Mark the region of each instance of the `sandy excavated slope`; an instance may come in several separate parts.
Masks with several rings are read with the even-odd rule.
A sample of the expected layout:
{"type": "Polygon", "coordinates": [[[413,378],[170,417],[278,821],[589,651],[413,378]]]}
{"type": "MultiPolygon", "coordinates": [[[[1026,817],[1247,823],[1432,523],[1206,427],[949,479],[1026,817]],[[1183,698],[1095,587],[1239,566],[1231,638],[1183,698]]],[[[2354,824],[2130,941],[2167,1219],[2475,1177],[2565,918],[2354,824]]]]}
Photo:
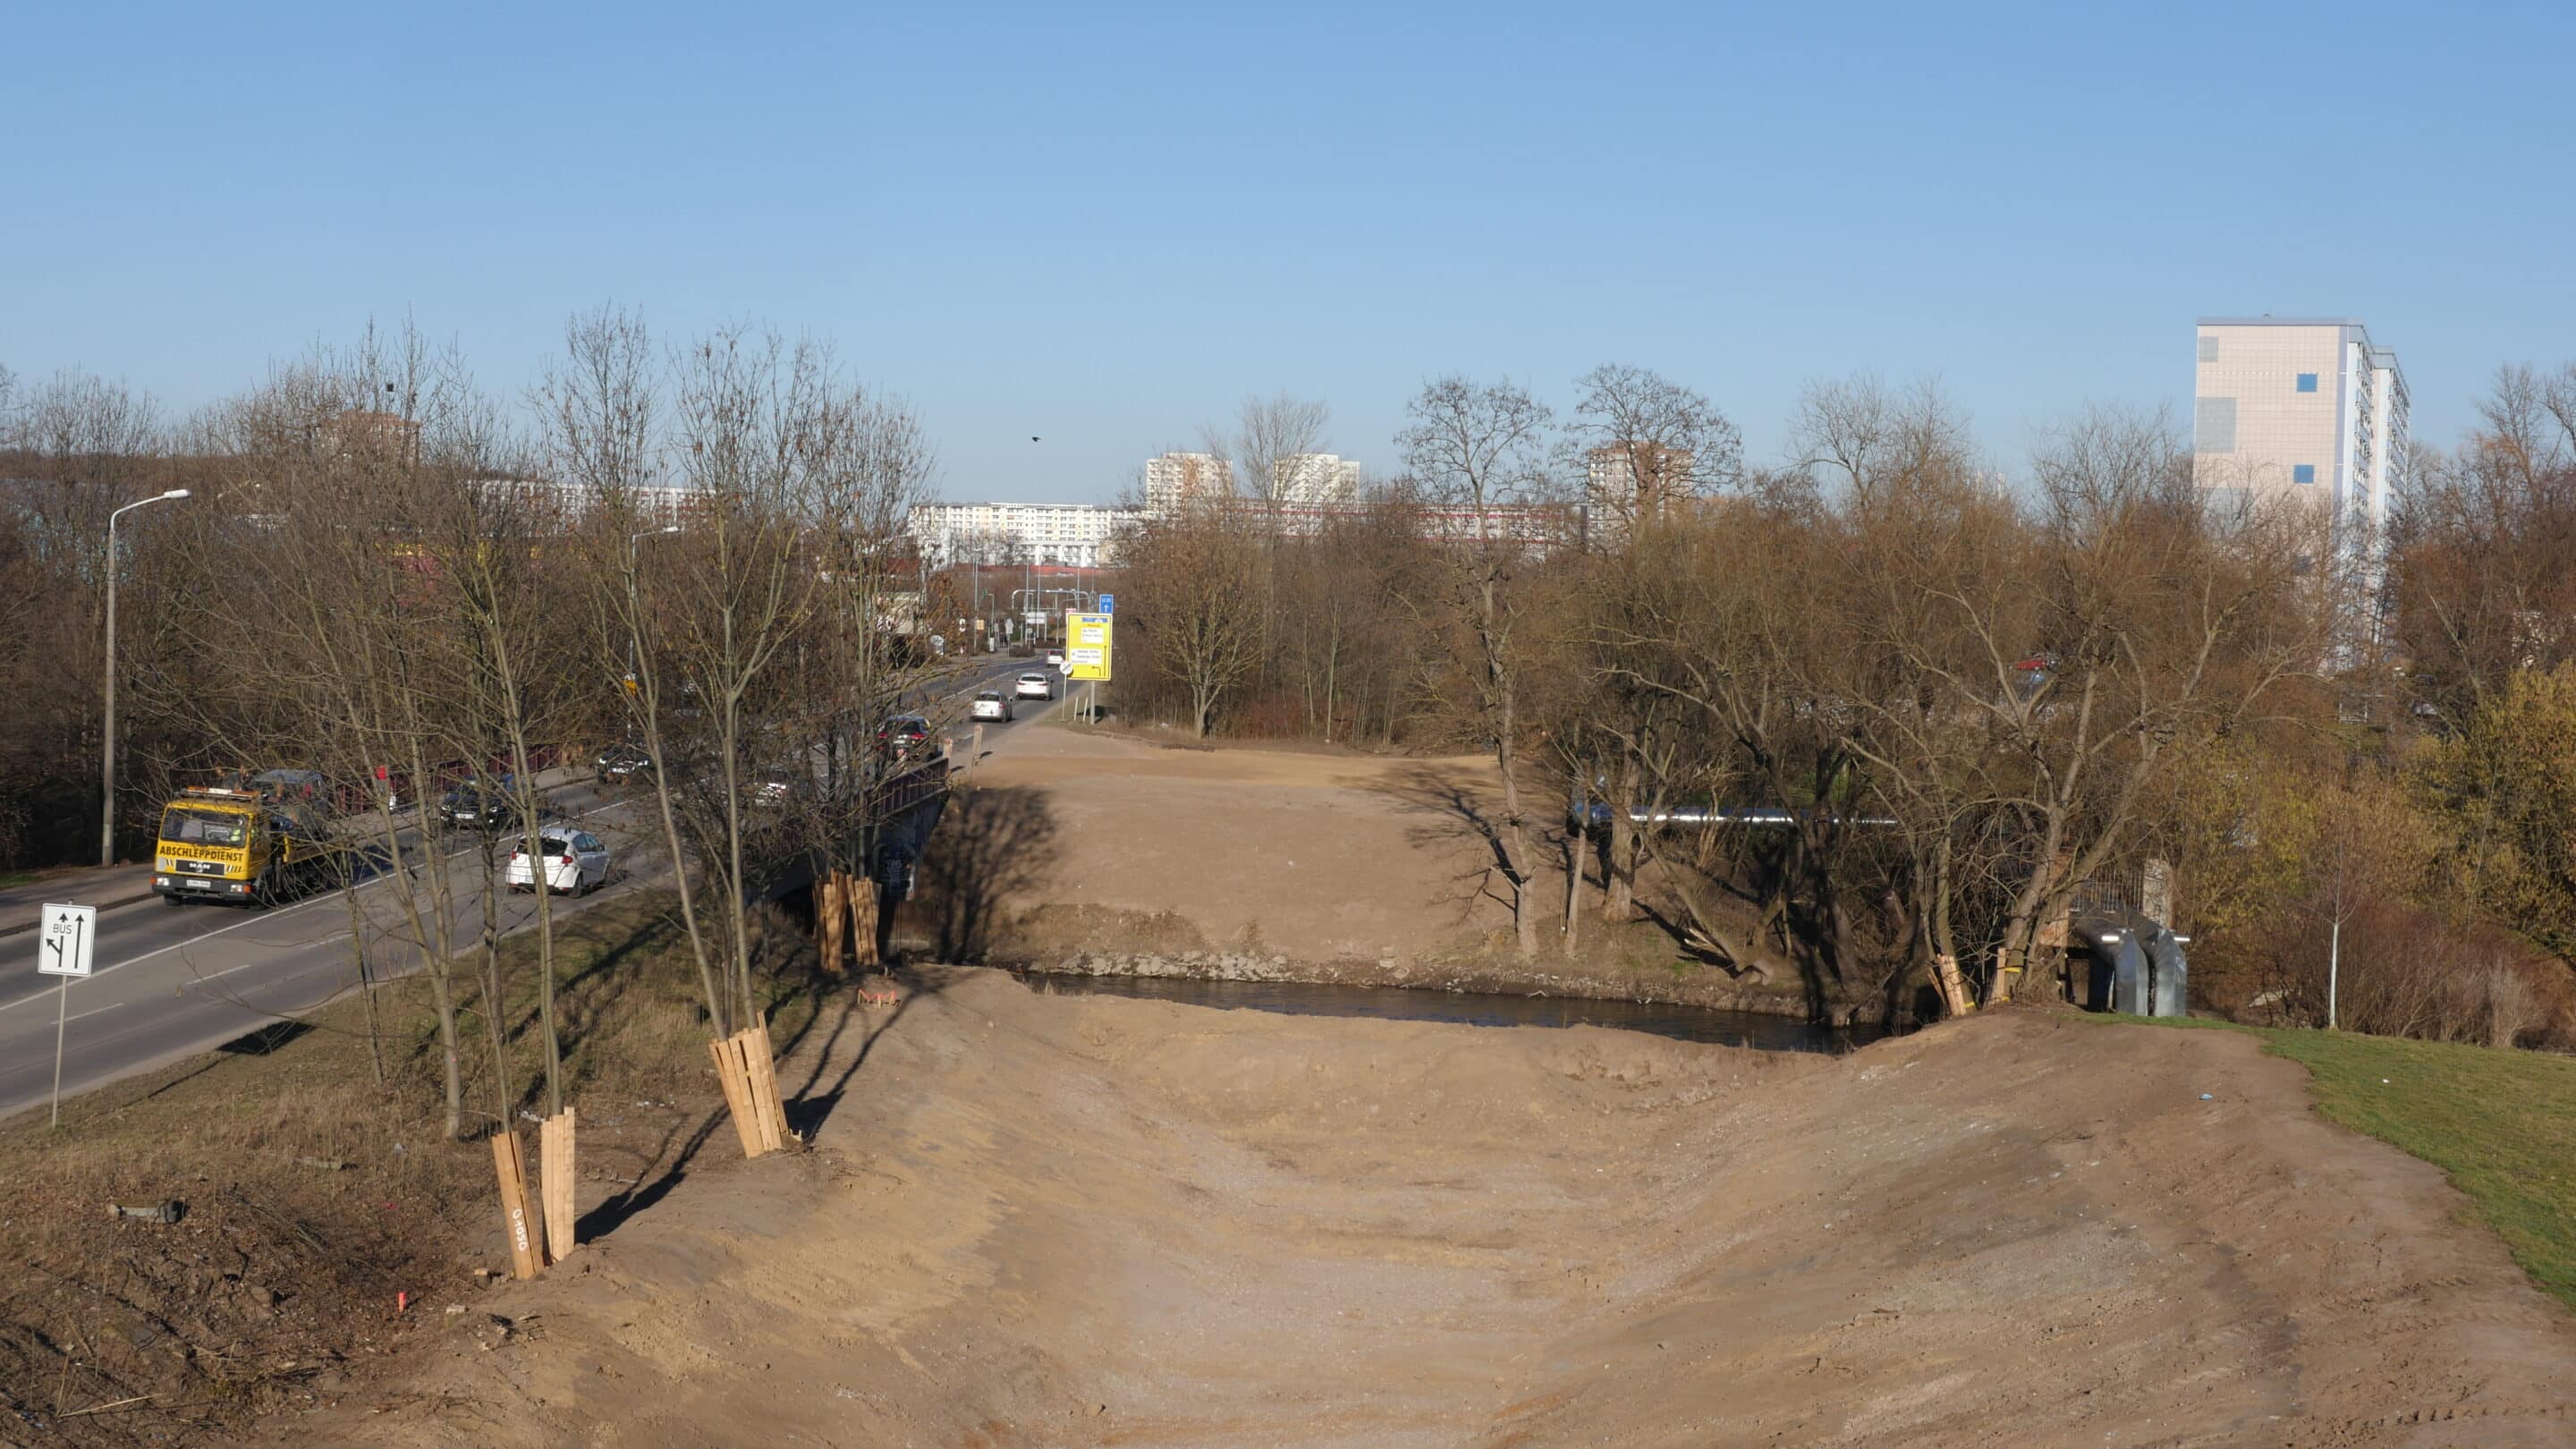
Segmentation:
{"type": "Polygon", "coordinates": [[[2314,1118],[2298,1071],[2242,1037],[2008,1013],[1881,1044],[1841,1060],[1772,1056],[1626,1034],[1298,1018],[1116,999],[1036,996],[1001,974],[963,971],[849,1029],[810,1090],[833,1104],[811,1155],[740,1162],[722,1131],[667,1196],[545,1279],[478,1302],[400,1383],[278,1431],[305,1445],[1653,1445],[2562,1445],[2576,1440],[2576,1326],[2528,1284],[2430,1167],[2314,1118]],[[496,1348],[487,1311],[517,1322],[496,1348]]]}
{"type": "MultiPolygon", "coordinates": [[[[1487,874],[1493,855],[1469,817],[1496,811],[1490,759],[1397,759],[1239,749],[1181,749],[1051,728],[1022,728],[1007,735],[971,778],[976,786],[1008,797],[1039,817],[1044,849],[1017,850],[1007,879],[996,882],[1010,910],[1069,901],[1112,912],[1177,913],[1214,948],[1259,948],[1306,962],[1411,960],[1423,954],[1474,948],[1512,925],[1501,882],[1487,874]]],[[[1541,900],[1561,903],[1562,882],[1538,842],[1566,812],[1562,799],[1532,799],[1531,838],[1541,900]]],[[[941,823],[951,838],[974,827],[970,809],[941,823]]]]}

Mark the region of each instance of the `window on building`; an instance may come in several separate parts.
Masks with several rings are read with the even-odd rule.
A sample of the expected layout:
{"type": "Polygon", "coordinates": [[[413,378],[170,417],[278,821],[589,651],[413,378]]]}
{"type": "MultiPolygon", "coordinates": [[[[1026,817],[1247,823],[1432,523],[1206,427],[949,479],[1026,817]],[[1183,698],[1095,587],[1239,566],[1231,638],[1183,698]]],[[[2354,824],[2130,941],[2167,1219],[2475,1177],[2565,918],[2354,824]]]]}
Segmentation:
{"type": "Polygon", "coordinates": [[[2209,362],[2218,360],[2219,352],[2219,339],[2214,336],[2200,336],[2198,340],[2198,361],[2209,362]]]}
{"type": "Polygon", "coordinates": [[[2205,453],[2225,453],[2234,451],[2236,446],[2237,420],[2236,398],[2228,397],[2199,397],[2195,401],[2194,451],[2205,453]]]}
{"type": "Polygon", "coordinates": [[[2316,393],[2318,389],[2319,374],[2313,373],[2301,373],[2296,375],[2296,390],[2300,393],[2316,393]]]}
{"type": "Polygon", "coordinates": [[[2292,467],[2292,481],[2296,484],[2312,484],[2316,482],[2316,466],[2311,464],[2299,464],[2292,467]]]}

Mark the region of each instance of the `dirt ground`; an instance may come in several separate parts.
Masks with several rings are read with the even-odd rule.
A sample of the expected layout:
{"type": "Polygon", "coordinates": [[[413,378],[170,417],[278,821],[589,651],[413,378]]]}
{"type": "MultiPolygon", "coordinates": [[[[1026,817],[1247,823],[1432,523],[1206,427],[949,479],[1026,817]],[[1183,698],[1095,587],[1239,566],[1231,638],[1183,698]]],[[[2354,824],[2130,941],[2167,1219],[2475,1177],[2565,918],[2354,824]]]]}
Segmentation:
{"type": "MultiPolygon", "coordinates": [[[[1486,832],[1500,816],[1493,766],[1481,758],[1392,759],[1345,753],[1177,747],[1052,727],[1016,730],[1001,738],[952,802],[924,866],[925,908],[899,927],[927,957],[1107,974],[1170,974],[1350,982],[1627,998],[1812,1015],[1824,1009],[1793,981],[1764,983],[1681,960],[1669,936],[1648,922],[1603,927],[1594,897],[1571,958],[1558,946],[1565,887],[1562,803],[1534,790],[1524,801],[1545,948],[1534,963],[1515,959],[1507,885],[1486,832]]],[[[1839,1014],[1873,1003],[1835,1003],[1839,1014]]]]}
{"type": "Polygon", "coordinates": [[[975,773],[978,787],[1038,795],[1052,820],[1056,850],[1048,868],[1016,892],[1019,906],[1071,902],[1146,913],[1176,911],[1190,921],[1210,948],[1262,947],[1301,960],[1408,958],[1460,948],[1510,924],[1501,879],[1485,880],[1490,851],[1448,801],[1484,787],[1473,760],[1383,760],[1360,756],[1243,750],[1175,749],[1058,728],[1015,730],[975,773]]]}
{"type": "Polygon", "coordinates": [[[815,1151],[746,1163],[711,1150],[655,1204],[541,1279],[463,1304],[408,1375],[263,1435],[299,1445],[1931,1445],[2560,1445],[2576,1440],[2576,1323],[2528,1283],[2433,1168],[2314,1117],[2300,1071],[2239,1034],[2093,1024],[2042,1011],[2009,1011],[1826,1058],[1774,1055],[1618,1033],[1289,1017],[1033,992],[999,972],[933,971],[899,1007],[872,1006],[782,1075],[818,1100],[815,1151]]]}

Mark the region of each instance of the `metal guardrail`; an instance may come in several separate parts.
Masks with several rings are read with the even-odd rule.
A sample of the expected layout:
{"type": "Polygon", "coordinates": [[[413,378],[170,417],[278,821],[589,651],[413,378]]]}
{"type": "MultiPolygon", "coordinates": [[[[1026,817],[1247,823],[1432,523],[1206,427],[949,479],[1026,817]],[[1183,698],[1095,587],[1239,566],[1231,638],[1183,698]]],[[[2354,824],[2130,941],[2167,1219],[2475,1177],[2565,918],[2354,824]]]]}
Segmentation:
{"type": "MultiPolygon", "coordinates": [[[[1810,816],[1803,813],[1775,807],[1732,808],[1711,806],[1686,805],[1657,808],[1636,806],[1628,812],[1631,824],[1652,828],[1734,826],[1753,828],[1795,827],[1810,816]]],[[[1567,818],[1569,827],[1594,831],[1607,830],[1614,821],[1614,807],[1605,801],[1570,801],[1567,818]]],[[[1888,829],[1900,823],[1891,816],[1844,816],[1836,812],[1824,812],[1835,824],[1888,829]]]]}

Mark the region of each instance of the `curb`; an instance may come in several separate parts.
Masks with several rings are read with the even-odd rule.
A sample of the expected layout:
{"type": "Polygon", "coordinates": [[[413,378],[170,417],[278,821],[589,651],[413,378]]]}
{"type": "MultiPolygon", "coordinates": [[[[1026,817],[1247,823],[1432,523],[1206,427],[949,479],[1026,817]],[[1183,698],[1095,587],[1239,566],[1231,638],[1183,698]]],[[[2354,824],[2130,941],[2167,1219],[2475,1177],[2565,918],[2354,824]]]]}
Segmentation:
{"type": "MultiPolygon", "coordinates": [[[[96,903],[96,909],[103,911],[154,899],[156,892],[148,889],[140,893],[96,903]]],[[[0,928],[0,938],[18,935],[36,930],[41,923],[41,917],[37,920],[0,928]]]]}

